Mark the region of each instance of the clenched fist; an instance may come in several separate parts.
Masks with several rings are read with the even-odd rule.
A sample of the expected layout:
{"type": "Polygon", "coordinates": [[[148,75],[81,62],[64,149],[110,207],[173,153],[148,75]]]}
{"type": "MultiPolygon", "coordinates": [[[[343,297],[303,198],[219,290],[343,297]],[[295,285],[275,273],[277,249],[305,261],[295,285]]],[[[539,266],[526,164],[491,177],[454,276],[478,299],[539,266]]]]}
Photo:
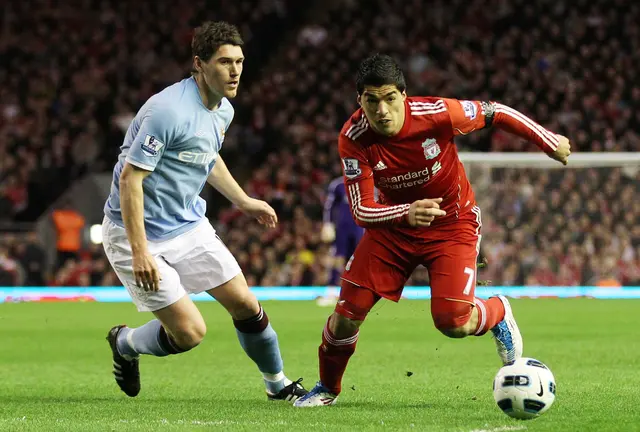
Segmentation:
{"type": "Polygon", "coordinates": [[[558,146],[555,152],[548,154],[551,158],[560,162],[564,165],[568,165],[568,159],[571,153],[571,146],[568,138],[561,135],[557,135],[559,142],[558,146]]]}
{"type": "Polygon", "coordinates": [[[409,224],[414,227],[425,227],[430,226],[431,222],[437,217],[446,215],[445,211],[440,209],[439,205],[442,201],[441,197],[436,199],[424,199],[416,201],[411,204],[407,218],[409,224]]]}

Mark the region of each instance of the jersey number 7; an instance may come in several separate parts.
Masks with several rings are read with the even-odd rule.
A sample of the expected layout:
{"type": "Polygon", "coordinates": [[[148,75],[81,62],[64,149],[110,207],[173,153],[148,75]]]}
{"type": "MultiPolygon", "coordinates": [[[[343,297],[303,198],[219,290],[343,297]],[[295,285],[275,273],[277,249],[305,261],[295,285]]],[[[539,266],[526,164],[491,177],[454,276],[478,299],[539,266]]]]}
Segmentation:
{"type": "Polygon", "coordinates": [[[463,291],[464,296],[465,295],[469,295],[471,291],[473,285],[475,274],[475,269],[469,268],[470,267],[465,267],[464,269],[464,273],[469,276],[465,287],[463,291]]]}

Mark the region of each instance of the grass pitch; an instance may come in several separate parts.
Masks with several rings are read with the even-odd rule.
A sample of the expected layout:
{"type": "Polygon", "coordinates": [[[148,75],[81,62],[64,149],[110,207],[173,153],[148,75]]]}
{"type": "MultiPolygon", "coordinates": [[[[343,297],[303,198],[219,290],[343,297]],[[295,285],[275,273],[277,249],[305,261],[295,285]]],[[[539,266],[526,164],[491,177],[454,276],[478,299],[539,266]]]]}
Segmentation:
{"type": "MultiPolygon", "coordinates": [[[[367,430],[374,429],[446,431],[640,431],[640,334],[637,323],[640,300],[543,299],[511,301],[525,341],[525,355],[545,362],[555,374],[558,388],[556,402],[549,412],[531,422],[508,419],[495,405],[491,390],[492,380],[500,365],[490,336],[450,340],[433,329],[427,301],[382,302],[370,315],[362,330],[357,353],[351,360],[344,382],[345,389],[336,407],[298,410],[287,404],[267,402],[259,373],[240,348],[230,319],[217,303],[198,303],[208,324],[208,333],[202,345],[186,354],[164,358],[141,358],[142,392],[137,398],[129,398],[120,392],[112,378],[110,353],[105,337],[110,326],[124,322],[134,327],[143,323],[152,315],[137,313],[131,304],[0,304],[0,431],[73,431],[274,430],[367,430]]],[[[311,302],[267,302],[263,303],[278,334],[289,378],[305,377],[304,385],[311,388],[317,379],[317,352],[322,328],[331,308],[322,308],[311,302]]]]}

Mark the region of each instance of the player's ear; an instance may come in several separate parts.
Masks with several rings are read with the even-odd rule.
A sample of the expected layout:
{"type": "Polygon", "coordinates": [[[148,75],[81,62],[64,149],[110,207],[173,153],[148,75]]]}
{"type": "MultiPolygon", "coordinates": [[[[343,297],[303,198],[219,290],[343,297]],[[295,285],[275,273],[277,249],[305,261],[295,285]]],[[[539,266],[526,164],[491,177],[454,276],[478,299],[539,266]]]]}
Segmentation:
{"type": "Polygon", "coordinates": [[[194,68],[197,72],[203,72],[202,67],[202,61],[199,56],[194,56],[193,64],[194,68]]]}
{"type": "Polygon", "coordinates": [[[406,90],[403,90],[401,94],[402,95],[402,99],[403,101],[406,100],[407,97],[406,90]]]}
{"type": "Polygon", "coordinates": [[[362,106],[361,98],[362,100],[362,98],[360,94],[357,94],[357,104],[360,106],[362,106]]]}

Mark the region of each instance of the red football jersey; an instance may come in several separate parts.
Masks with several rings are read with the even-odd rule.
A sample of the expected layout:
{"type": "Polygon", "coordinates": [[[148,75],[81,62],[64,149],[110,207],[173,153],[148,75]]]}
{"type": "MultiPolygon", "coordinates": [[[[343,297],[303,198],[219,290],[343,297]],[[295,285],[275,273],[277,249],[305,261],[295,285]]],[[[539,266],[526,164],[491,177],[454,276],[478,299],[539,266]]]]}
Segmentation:
{"type": "MultiPolygon", "coordinates": [[[[389,137],[375,133],[370,127],[362,109],[358,109],[344,125],[339,137],[339,151],[343,166],[343,173],[354,219],[360,226],[371,227],[390,225],[408,225],[406,218],[411,202],[427,198],[443,198],[440,208],[446,211],[447,215],[435,219],[431,226],[452,222],[462,214],[471,210],[475,204],[474,194],[453,142],[455,136],[484,128],[490,120],[495,125],[535,142],[548,153],[556,150],[559,141],[556,136],[515,110],[500,104],[429,97],[408,97],[405,102],[405,119],[403,127],[397,135],[389,137]],[[374,185],[379,191],[379,201],[374,201],[374,185]],[[490,111],[486,117],[485,110],[490,111]]],[[[419,234],[412,227],[407,233],[419,234]]]]}

